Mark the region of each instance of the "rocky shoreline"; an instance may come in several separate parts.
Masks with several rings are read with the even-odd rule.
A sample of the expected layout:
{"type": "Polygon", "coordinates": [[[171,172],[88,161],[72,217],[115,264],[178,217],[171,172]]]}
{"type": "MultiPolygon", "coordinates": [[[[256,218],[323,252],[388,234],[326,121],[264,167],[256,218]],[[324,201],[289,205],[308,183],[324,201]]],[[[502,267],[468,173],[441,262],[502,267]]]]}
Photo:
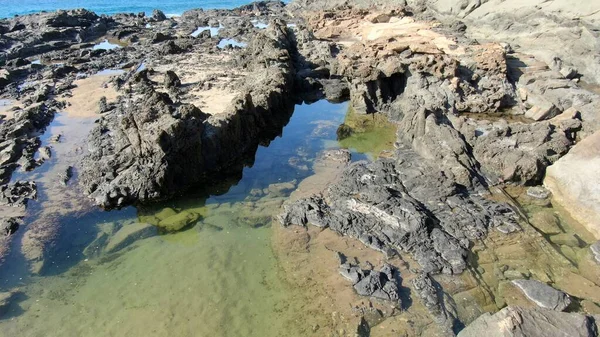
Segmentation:
{"type": "MultiPolygon", "coordinates": [[[[596,249],[598,208],[597,153],[600,125],[600,92],[593,89],[600,70],[576,52],[591,49],[596,58],[600,50],[586,40],[599,25],[596,11],[587,17],[576,11],[553,17],[562,7],[507,15],[507,6],[494,11],[486,1],[448,8],[442,3],[390,2],[376,9],[370,1],[344,3],[297,0],[288,5],[280,2],[258,2],[232,10],[193,10],[169,19],[162,12],[100,16],[85,10],[58,11],[0,20],[0,100],[6,103],[0,114],[0,230],[0,262],[8,255],[16,231],[25,231],[20,246],[33,272],[39,272],[58,232],[56,213],[41,212],[34,223],[26,223],[28,200],[35,200],[39,190],[35,180],[14,180],[38,169],[53,157],[53,146],[40,139],[53,120],[64,111],[96,119],[85,138],[64,142],[73,149],[68,163],[50,178],[61,182],[60,186],[42,184],[42,198],[61,193],[87,197],[92,204],[107,209],[154,203],[241,173],[244,167],[252,164],[257,150],[280,134],[293,112],[294,103],[326,99],[333,102],[349,101],[355,114],[384,116],[397,127],[395,150],[375,160],[352,162],[345,151],[326,152],[315,164],[315,178],[323,181],[292,196],[276,220],[311,237],[309,225],[340,234],[344,240],[357,240],[380,256],[382,263],[365,267],[338,251],[338,269],[358,295],[396,308],[372,320],[362,309],[355,333],[365,337],[374,326],[392,320],[409,307],[401,292],[408,288],[427,313],[418,313],[437,323],[435,335],[456,335],[464,323],[474,322],[458,335],[476,335],[494,320],[530,320],[513,324],[524,335],[541,337],[576,325],[584,337],[598,332],[591,308],[580,310],[570,302],[590,301],[600,314],[600,303],[591,293],[600,288],[596,249]],[[577,294],[563,286],[556,270],[539,270],[514,264],[518,259],[492,263],[494,272],[521,290],[530,301],[545,309],[515,309],[498,293],[501,281],[487,279],[478,245],[511,246],[513,240],[532,241],[567,270],[581,270],[584,263],[593,269],[581,277],[592,284],[577,294]],[[550,205],[550,195],[592,233],[591,239],[530,216],[506,190],[516,186],[527,191],[532,204],[550,205]],[[514,15],[540,19],[563,35],[576,34],[569,51],[545,49],[533,39],[539,28],[520,25],[520,36],[490,34],[514,15]],[[448,301],[468,276],[479,280],[475,289],[494,286],[479,313],[503,311],[477,319],[448,301]],[[571,323],[542,330],[533,321],[554,317],[571,323]],[[112,75],[99,83],[88,81],[105,72],[112,75]],[[485,10],[495,18],[482,24],[485,10]],[[95,87],[107,90],[92,96],[95,87]],[[580,24],[567,23],[574,15],[580,24]],[[549,296],[559,299],[548,305],[549,296]],[[504,275],[513,270],[517,278],[504,275]]],[[[93,207],[82,201],[64,210],[83,212],[93,207]]],[[[343,124],[338,130],[339,138],[355,132],[343,124]]],[[[276,236],[296,235],[283,227],[276,236]]]]}

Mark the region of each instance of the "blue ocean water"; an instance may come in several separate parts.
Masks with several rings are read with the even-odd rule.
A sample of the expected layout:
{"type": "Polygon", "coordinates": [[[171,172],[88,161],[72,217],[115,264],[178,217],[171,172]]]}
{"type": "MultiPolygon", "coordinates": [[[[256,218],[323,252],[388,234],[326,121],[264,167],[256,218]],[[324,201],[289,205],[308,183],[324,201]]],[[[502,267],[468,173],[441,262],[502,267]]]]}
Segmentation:
{"type": "Polygon", "coordinates": [[[214,8],[223,9],[228,9],[237,7],[251,2],[253,0],[123,0],[119,1],[115,0],[0,0],[0,18],[11,17],[15,15],[20,15],[29,14],[41,11],[52,11],[60,9],[66,9],[85,8],[93,11],[98,14],[135,13],[142,12],[151,13],[153,9],[161,9],[165,14],[178,15],[189,9],[199,8],[210,9],[214,8]]]}

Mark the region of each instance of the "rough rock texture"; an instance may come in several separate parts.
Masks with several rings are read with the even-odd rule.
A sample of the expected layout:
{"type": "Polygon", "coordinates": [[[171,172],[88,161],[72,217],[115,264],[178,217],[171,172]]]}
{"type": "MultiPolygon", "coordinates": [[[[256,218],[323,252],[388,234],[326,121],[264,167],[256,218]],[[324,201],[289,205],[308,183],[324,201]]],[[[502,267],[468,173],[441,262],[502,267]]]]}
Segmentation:
{"type": "Polygon", "coordinates": [[[0,205],[3,205],[15,207],[25,207],[29,199],[36,199],[37,193],[37,188],[34,182],[18,181],[13,184],[9,184],[0,186],[0,205]]]}
{"type": "MultiPolygon", "coordinates": [[[[89,138],[89,154],[83,160],[80,182],[97,204],[107,208],[118,207],[137,201],[142,202],[166,197],[202,181],[210,174],[223,173],[243,165],[243,159],[257,147],[262,135],[267,134],[271,129],[280,127],[289,116],[291,102],[287,97],[293,85],[290,53],[291,45],[281,24],[273,23],[270,29],[253,41],[248,48],[248,58],[256,70],[252,85],[241,94],[226,113],[209,116],[194,106],[173,102],[171,96],[156,91],[145,70],[135,75],[130,83],[132,94],[122,99],[116,111],[103,116],[89,138]]],[[[173,84],[173,77],[169,75],[168,84],[173,84]]]]}
{"type": "Polygon", "coordinates": [[[571,215],[588,229],[596,238],[600,239],[600,199],[600,184],[598,180],[600,173],[600,130],[573,146],[572,150],[547,169],[544,184],[552,193],[555,201],[561,204],[571,215]]]}
{"type": "Polygon", "coordinates": [[[539,306],[546,309],[550,309],[558,311],[563,311],[571,302],[570,297],[563,292],[555,289],[541,282],[534,280],[530,280],[518,279],[511,282],[518,287],[528,298],[539,306]]]}
{"type": "Polygon", "coordinates": [[[400,277],[393,274],[397,273],[393,267],[387,264],[383,265],[379,271],[371,270],[363,270],[358,266],[349,263],[345,263],[340,266],[339,270],[341,274],[353,283],[354,288],[359,295],[385,300],[393,302],[396,307],[401,308],[402,304],[399,293],[398,284],[397,279],[400,277]]]}
{"type": "Polygon", "coordinates": [[[460,337],[477,337],[481,336],[498,337],[561,337],[565,336],[580,337],[590,337],[597,336],[597,328],[595,318],[577,313],[565,313],[552,310],[539,308],[531,309],[527,309],[509,306],[495,314],[485,313],[469,325],[457,335],[460,337]]]}
{"type": "Polygon", "coordinates": [[[414,288],[417,296],[435,319],[436,323],[443,328],[446,335],[450,336],[454,336],[454,330],[458,321],[456,311],[452,308],[451,298],[447,297],[439,285],[426,273],[420,273],[412,282],[414,288]]]}
{"type": "Polygon", "coordinates": [[[8,22],[2,22],[0,25],[8,30],[4,35],[2,52],[0,52],[0,61],[6,61],[21,57],[26,57],[40,53],[66,48],[71,44],[94,39],[105,33],[110,19],[99,17],[95,13],[82,9],[44,13],[16,17],[8,22]],[[9,27],[4,26],[8,23],[9,27]]]}
{"type": "Polygon", "coordinates": [[[425,272],[461,273],[466,267],[465,259],[470,240],[483,238],[492,226],[516,226],[514,212],[505,205],[494,203],[474,194],[464,193],[458,185],[446,179],[442,173],[430,166],[410,149],[402,148],[398,152],[398,161],[382,159],[372,163],[356,162],[347,167],[338,182],[329,187],[326,196],[316,195],[285,206],[279,220],[285,226],[293,224],[302,225],[312,224],[321,227],[327,227],[341,234],[357,238],[370,247],[390,254],[396,249],[411,253],[425,272]]]}

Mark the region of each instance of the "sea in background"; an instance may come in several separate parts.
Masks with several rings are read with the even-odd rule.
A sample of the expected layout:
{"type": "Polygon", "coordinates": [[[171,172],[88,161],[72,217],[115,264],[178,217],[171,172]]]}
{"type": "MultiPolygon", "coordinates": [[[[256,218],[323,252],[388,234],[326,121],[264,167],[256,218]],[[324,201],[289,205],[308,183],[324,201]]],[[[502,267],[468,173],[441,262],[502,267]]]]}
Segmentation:
{"type": "Polygon", "coordinates": [[[54,11],[60,9],[66,9],[85,8],[100,14],[131,13],[145,12],[149,14],[155,9],[159,9],[168,15],[181,15],[184,11],[195,8],[212,9],[231,9],[251,2],[251,0],[141,0],[128,0],[124,1],[104,0],[0,0],[0,18],[5,18],[20,15],[30,14],[42,11],[54,11]]]}

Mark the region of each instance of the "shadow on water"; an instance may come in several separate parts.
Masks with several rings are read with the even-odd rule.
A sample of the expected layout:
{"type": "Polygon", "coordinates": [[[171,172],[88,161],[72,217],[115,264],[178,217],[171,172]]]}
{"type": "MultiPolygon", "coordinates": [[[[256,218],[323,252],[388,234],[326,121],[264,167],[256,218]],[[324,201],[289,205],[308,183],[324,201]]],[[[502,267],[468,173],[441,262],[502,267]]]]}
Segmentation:
{"type": "MultiPolygon", "coordinates": [[[[215,335],[229,336],[240,335],[279,335],[271,332],[285,330],[284,325],[298,320],[296,315],[288,315],[284,309],[294,296],[280,278],[276,259],[270,245],[271,219],[301,180],[313,174],[312,165],[320,152],[326,149],[343,147],[337,139],[337,131],[348,115],[348,103],[333,104],[323,100],[310,104],[300,104],[287,114],[280,114],[281,119],[268,121],[271,127],[263,128],[258,141],[248,145],[246,155],[230,165],[228,170],[209,178],[202,184],[195,185],[170,200],[105,212],[94,208],[48,217],[48,221],[56,221],[59,230],[54,236],[53,248],[47,253],[41,277],[29,277],[26,259],[21,255],[11,260],[10,278],[15,282],[2,283],[0,287],[8,289],[18,285],[30,298],[22,299],[24,311],[15,306],[11,312],[14,323],[12,327],[0,325],[0,329],[25,329],[32,332],[52,328],[67,334],[80,328],[79,321],[86,321],[92,326],[103,326],[115,316],[141,315],[112,330],[117,335],[142,317],[154,324],[166,324],[170,334],[197,323],[177,321],[188,319],[192,309],[195,318],[217,317],[197,329],[218,329],[215,335]],[[180,215],[186,213],[196,215],[180,231],[140,240],[112,254],[100,247],[99,255],[85,255],[85,251],[103,232],[115,237],[115,231],[133,222],[143,222],[159,225],[166,213],[180,215]],[[151,308],[157,306],[174,317],[174,321],[159,319],[151,308]],[[55,316],[40,324],[31,323],[33,314],[55,316]],[[213,289],[207,292],[185,293],[190,288],[213,289]],[[78,295],[61,297],[58,303],[52,293],[78,295]],[[67,325],[61,323],[61,317],[74,316],[67,325]],[[103,293],[102,303],[93,300],[99,292],[103,293]],[[32,305],[40,306],[39,312],[31,312],[32,305]],[[220,320],[228,324],[215,326],[220,320]],[[113,230],[106,233],[106,228],[112,226],[113,230]],[[252,316],[245,317],[247,312],[253,312],[252,316]],[[166,285],[155,289],[155,284],[166,285]],[[163,306],[172,301],[177,304],[163,306]]],[[[402,287],[403,304],[410,305],[410,292],[402,287]]],[[[364,159],[366,155],[353,151],[353,159],[364,159]]],[[[41,221],[35,211],[28,221],[41,221]]],[[[13,252],[19,251],[19,244],[15,244],[13,252]]],[[[14,239],[20,243],[22,236],[14,239]]]]}

